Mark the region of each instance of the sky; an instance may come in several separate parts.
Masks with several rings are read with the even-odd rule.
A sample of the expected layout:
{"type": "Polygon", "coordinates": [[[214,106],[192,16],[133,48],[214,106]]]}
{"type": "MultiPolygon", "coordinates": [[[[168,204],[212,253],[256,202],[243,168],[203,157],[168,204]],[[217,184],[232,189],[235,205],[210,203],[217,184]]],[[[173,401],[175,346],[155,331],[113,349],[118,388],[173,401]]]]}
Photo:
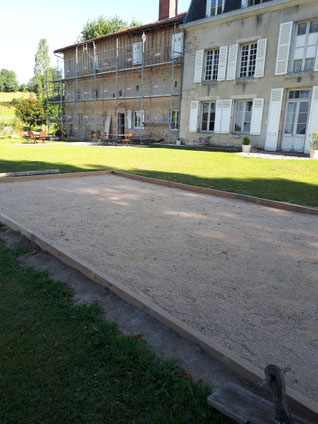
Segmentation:
{"type": "MultiPolygon", "coordinates": [[[[83,27],[88,20],[92,20],[101,15],[106,16],[112,16],[116,15],[129,22],[133,17],[145,24],[158,19],[159,0],[116,0],[56,0],[52,1],[34,0],[12,0],[4,2],[1,6],[0,42],[1,47],[0,62],[0,69],[15,70],[19,84],[28,82],[33,75],[34,59],[40,39],[45,38],[48,42],[52,65],[56,65],[56,59],[53,54],[53,50],[75,43],[83,27]]],[[[188,10],[190,0],[179,0],[178,13],[188,10]]]]}

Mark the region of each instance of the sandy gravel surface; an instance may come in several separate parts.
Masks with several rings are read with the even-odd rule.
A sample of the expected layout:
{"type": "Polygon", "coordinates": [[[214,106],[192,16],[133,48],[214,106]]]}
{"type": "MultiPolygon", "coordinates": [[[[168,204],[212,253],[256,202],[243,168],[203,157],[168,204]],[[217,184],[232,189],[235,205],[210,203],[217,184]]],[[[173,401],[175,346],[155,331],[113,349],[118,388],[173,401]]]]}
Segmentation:
{"type": "Polygon", "coordinates": [[[260,367],[272,362],[282,366],[289,365],[293,368],[287,377],[288,383],[296,390],[317,402],[318,395],[318,217],[276,210],[242,202],[161,187],[110,175],[95,177],[33,181],[0,185],[0,211],[38,232],[90,263],[113,278],[147,297],[173,315],[260,367]]]}

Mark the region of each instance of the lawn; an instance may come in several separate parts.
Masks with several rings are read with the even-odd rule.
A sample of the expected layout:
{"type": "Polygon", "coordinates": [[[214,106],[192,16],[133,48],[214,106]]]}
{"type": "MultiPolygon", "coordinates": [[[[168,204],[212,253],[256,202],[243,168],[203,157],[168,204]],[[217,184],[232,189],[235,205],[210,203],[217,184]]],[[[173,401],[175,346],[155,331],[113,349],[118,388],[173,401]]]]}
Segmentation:
{"type": "Polygon", "coordinates": [[[207,406],[206,398],[211,391],[204,382],[194,383],[185,372],[172,363],[158,358],[139,337],[125,336],[117,332],[115,324],[102,320],[100,308],[96,305],[73,306],[73,294],[67,286],[51,280],[46,273],[20,267],[17,260],[23,249],[8,249],[0,238],[0,308],[1,312],[0,329],[0,424],[19,423],[63,424],[70,423],[82,424],[127,423],[163,423],[211,423],[228,424],[232,422],[207,406]]]}
{"type": "Polygon", "coordinates": [[[27,92],[23,93],[24,92],[0,92],[0,102],[9,102],[13,100],[13,99],[28,98],[31,93],[27,92]]]}
{"type": "Polygon", "coordinates": [[[15,108],[13,107],[4,106],[0,105],[0,119],[3,120],[10,120],[14,118],[15,116],[15,108]]]}
{"type": "Polygon", "coordinates": [[[12,140],[0,140],[0,172],[59,168],[63,172],[68,172],[92,170],[115,169],[142,175],[199,186],[246,194],[265,198],[318,207],[318,160],[276,160],[242,157],[234,153],[164,148],[133,148],[129,149],[86,146],[58,145],[36,146],[28,145],[16,146],[12,140]]]}

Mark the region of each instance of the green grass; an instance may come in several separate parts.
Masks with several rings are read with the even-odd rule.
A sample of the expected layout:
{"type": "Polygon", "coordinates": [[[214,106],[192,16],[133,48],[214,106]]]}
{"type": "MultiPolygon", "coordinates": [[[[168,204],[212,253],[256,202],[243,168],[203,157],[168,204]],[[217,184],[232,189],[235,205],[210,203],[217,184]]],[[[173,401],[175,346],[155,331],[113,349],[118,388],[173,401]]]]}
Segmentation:
{"type": "Polygon", "coordinates": [[[161,148],[146,148],[118,149],[95,147],[58,145],[46,146],[15,146],[11,140],[0,140],[0,172],[12,172],[16,171],[59,168],[63,172],[69,172],[91,170],[114,169],[137,174],[205,187],[257,196],[270,199],[290,202],[305,205],[318,206],[318,161],[273,160],[241,157],[234,153],[161,148]]]}
{"type": "Polygon", "coordinates": [[[0,104],[0,119],[4,120],[8,119],[9,120],[13,119],[15,116],[15,108],[13,107],[1,106],[0,104]]]}
{"type": "Polygon", "coordinates": [[[27,98],[31,95],[30,94],[29,92],[24,93],[22,92],[16,92],[10,93],[4,92],[0,92],[0,102],[9,102],[13,100],[14,99],[27,98]]]}
{"type": "Polygon", "coordinates": [[[87,424],[122,423],[181,423],[215,423],[224,424],[232,422],[207,406],[206,399],[211,390],[202,382],[194,383],[186,374],[172,363],[158,358],[139,337],[124,336],[117,331],[115,325],[102,319],[100,308],[96,305],[72,306],[73,294],[63,283],[51,281],[47,274],[33,269],[22,269],[17,262],[17,256],[22,253],[21,249],[8,249],[0,238],[0,312],[0,418],[1,424],[22,423],[60,424],[65,423],[87,424]]]}

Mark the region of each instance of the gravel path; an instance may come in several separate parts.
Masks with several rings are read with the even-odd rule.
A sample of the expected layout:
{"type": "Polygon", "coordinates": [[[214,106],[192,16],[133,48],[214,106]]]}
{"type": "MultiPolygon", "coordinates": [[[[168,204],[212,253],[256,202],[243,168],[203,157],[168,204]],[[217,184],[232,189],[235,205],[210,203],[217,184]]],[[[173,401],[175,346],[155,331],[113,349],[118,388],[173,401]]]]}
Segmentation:
{"type": "Polygon", "coordinates": [[[289,385],[311,399],[318,401],[318,287],[317,283],[318,267],[318,217],[267,208],[252,204],[158,186],[109,175],[69,179],[43,180],[0,185],[0,211],[38,232],[90,263],[113,278],[147,297],[173,315],[260,367],[272,362],[282,366],[291,365],[292,370],[287,377],[289,385]]]}

